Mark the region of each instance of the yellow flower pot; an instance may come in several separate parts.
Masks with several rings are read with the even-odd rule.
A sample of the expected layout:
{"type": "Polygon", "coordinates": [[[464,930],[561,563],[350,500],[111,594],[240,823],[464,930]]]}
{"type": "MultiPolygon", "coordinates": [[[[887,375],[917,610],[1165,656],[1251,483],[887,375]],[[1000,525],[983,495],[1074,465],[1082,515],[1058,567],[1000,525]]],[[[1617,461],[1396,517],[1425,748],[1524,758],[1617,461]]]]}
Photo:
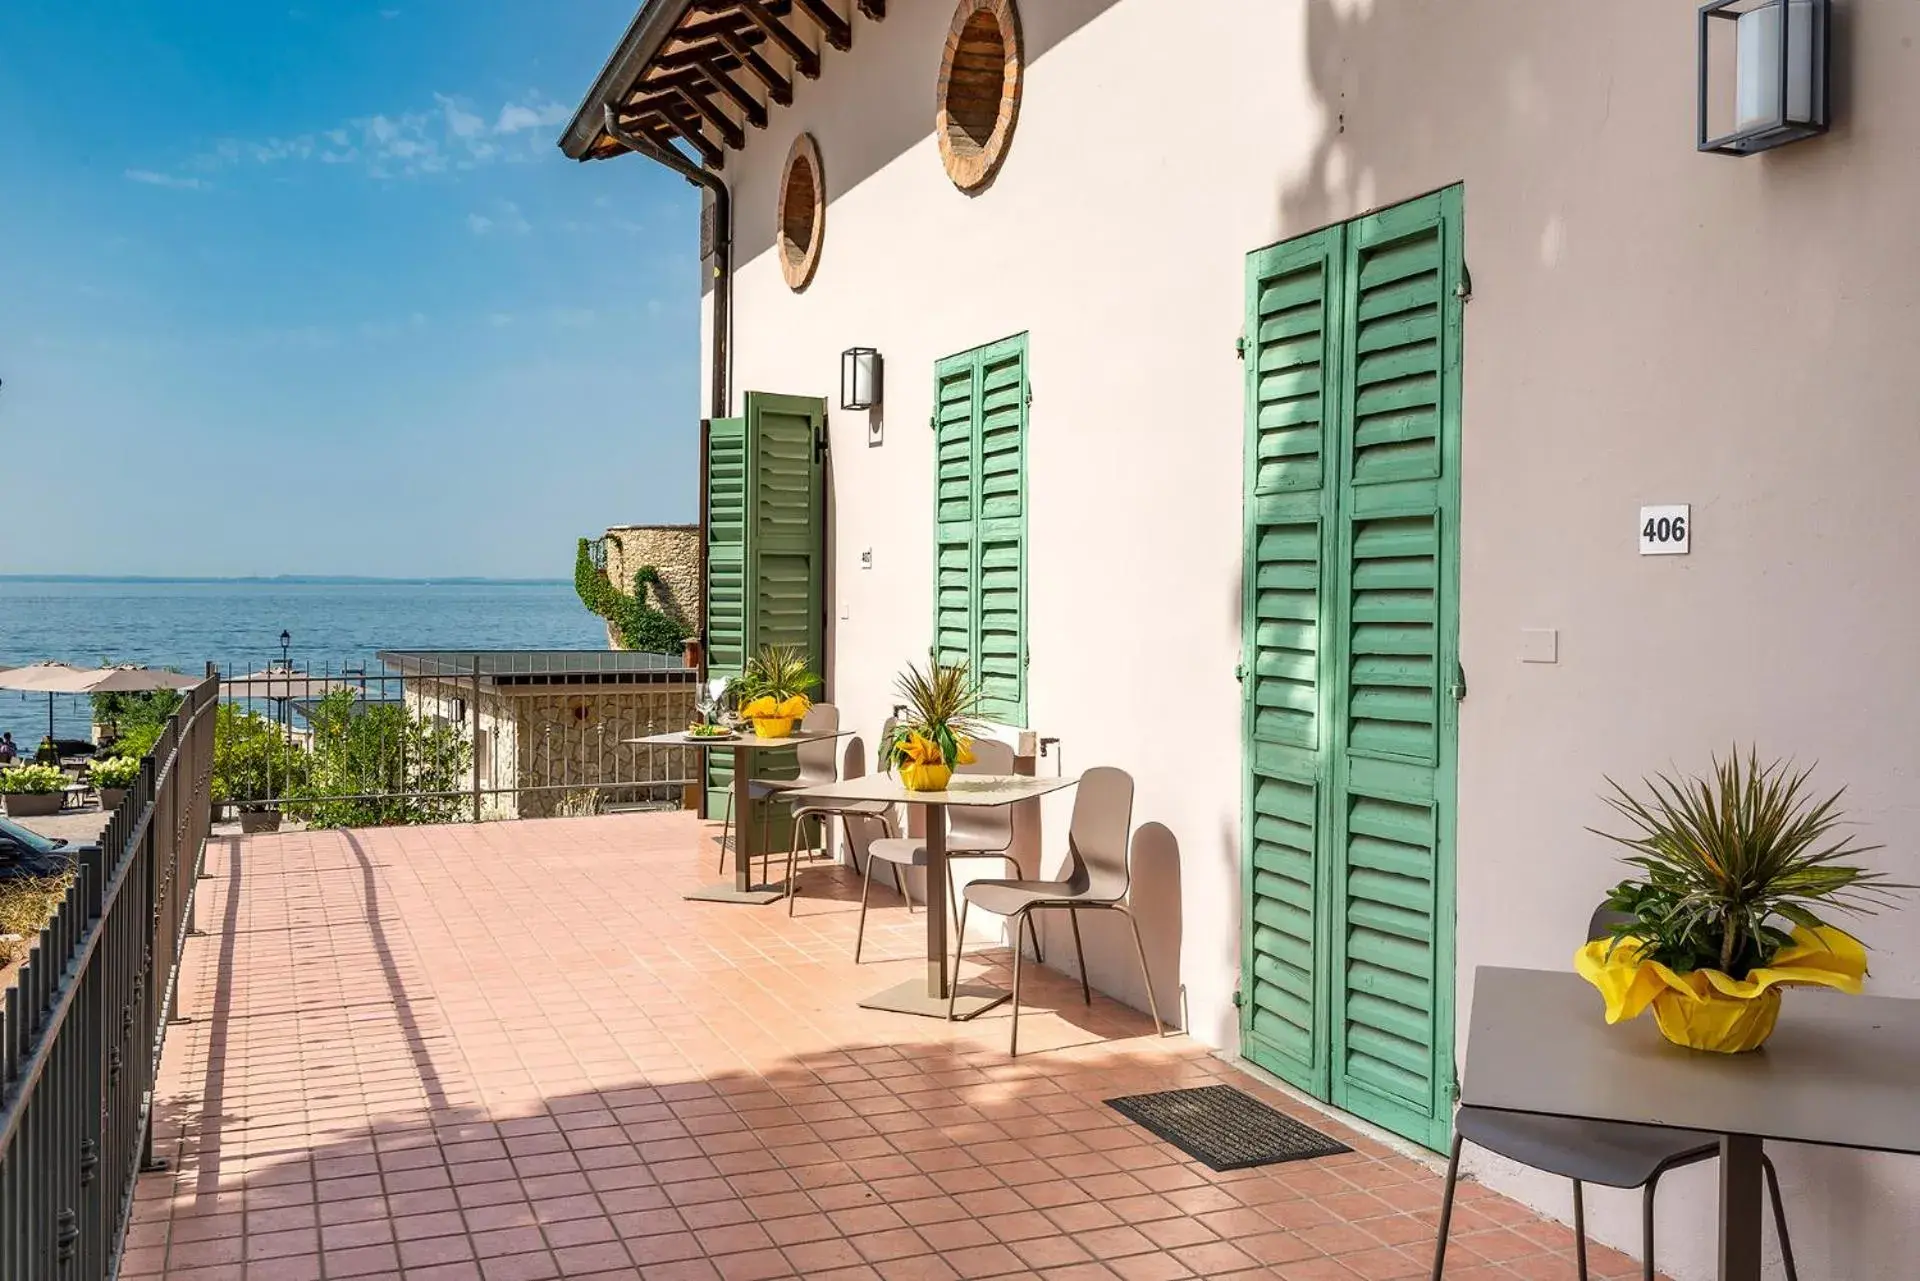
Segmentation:
{"type": "Polygon", "coordinates": [[[778,739],[790,737],[794,729],[795,717],[755,717],[753,723],[756,736],[762,739],[778,739]]]}
{"type": "Polygon", "coordinates": [[[1858,995],[1866,972],[1865,947],[1837,928],[1793,929],[1793,943],[1780,949],[1770,964],[1738,980],[1717,969],[1680,973],[1642,956],[1642,941],[1631,937],[1591,942],[1575,954],[1575,969],[1603,994],[1608,1024],[1636,1017],[1650,1006],[1661,1035],[1678,1046],[1721,1053],[1739,1053],[1758,1049],[1772,1032],[1780,1009],[1780,988],[1790,985],[1820,985],[1858,995]]]}
{"type": "Polygon", "coordinates": [[[910,791],[923,792],[933,792],[944,791],[949,784],[953,771],[952,767],[942,763],[917,764],[909,762],[899,767],[902,784],[910,791]]]}

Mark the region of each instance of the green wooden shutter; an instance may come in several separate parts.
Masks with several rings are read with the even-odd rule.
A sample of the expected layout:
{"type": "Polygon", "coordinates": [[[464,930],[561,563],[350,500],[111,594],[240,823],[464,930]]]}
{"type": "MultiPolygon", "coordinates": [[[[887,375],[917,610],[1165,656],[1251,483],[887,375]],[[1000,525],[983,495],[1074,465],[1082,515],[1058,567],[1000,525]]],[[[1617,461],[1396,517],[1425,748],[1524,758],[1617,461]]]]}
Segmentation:
{"type": "Polygon", "coordinates": [[[1342,505],[1339,552],[1345,586],[1338,615],[1344,661],[1334,840],[1341,917],[1334,938],[1334,1103],[1433,1147],[1445,1146],[1450,1128],[1453,1073],[1452,685],[1457,662],[1457,475],[1459,324],[1459,192],[1454,189],[1360,219],[1348,228],[1345,253],[1347,359],[1343,360],[1342,505]]]}
{"type": "Polygon", "coordinates": [[[1027,339],[1021,335],[942,360],[936,367],[935,415],[935,652],[943,663],[965,659],[981,684],[984,716],[1024,727],[1027,718],[1025,441],[1027,426],[1027,339]]]}
{"type": "MultiPolygon", "coordinates": [[[[819,672],[824,661],[824,402],[819,399],[748,392],[745,418],[715,420],[709,428],[709,671],[716,676],[735,676],[750,656],[766,645],[798,645],[819,672]]],[[[730,753],[710,753],[708,813],[721,814],[731,782],[730,753]]],[[[756,776],[781,777],[796,768],[790,752],[760,754],[755,761],[756,776]]]]}
{"type": "Polygon", "coordinates": [[[1249,844],[1244,890],[1250,918],[1244,934],[1243,1037],[1251,1058],[1321,1098],[1328,1090],[1328,1003],[1326,995],[1324,880],[1318,859],[1330,758],[1327,693],[1321,674],[1321,623],[1328,595],[1322,571],[1331,532],[1327,429],[1337,418],[1337,338],[1341,235],[1336,228],[1254,254],[1248,266],[1246,565],[1243,676],[1249,764],[1244,828],[1249,844]]]}
{"type": "Polygon", "coordinates": [[[1249,1056],[1319,1097],[1426,1145],[1443,1148],[1449,1140],[1453,1079],[1454,827],[1458,570],[1460,192],[1457,188],[1259,252],[1249,257],[1245,586],[1246,860],[1242,1031],[1249,1056]]]}
{"type": "MultiPolygon", "coordinates": [[[[745,588],[746,574],[747,424],[744,418],[715,419],[708,424],[706,586],[706,658],[711,676],[730,677],[739,673],[745,662],[746,626],[745,588]]],[[[731,782],[730,754],[709,752],[707,813],[716,818],[722,814],[731,782]]]]}
{"type": "Polygon", "coordinates": [[[935,608],[933,649],[940,663],[974,662],[973,617],[976,588],[974,574],[974,423],[977,411],[975,354],[968,353],[943,360],[936,366],[935,451],[935,608]]]}
{"type": "Polygon", "coordinates": [[[1025,500],[1025,444],[1027,425],[1027,342],[1024,335],[982,349],[976,378],[979,390],[974,497],[976,611],[974,668],[981,681],[983,715],[1018,727],[1027,724],[1025,598],[1026,505],[1025,500]]]}

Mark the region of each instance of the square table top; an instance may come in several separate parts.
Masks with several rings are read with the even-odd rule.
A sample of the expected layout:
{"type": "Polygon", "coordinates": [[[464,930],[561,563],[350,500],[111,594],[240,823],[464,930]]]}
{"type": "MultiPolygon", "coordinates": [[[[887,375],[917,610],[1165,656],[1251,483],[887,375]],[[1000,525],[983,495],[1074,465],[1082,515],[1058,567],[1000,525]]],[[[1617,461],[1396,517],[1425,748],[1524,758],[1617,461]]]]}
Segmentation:
{"type": "Polygon", "coordinates": [[[973,808],[995,808],[1042,796],[1076,785],[1078,777],[1040,777],[1017,775],[954,774],[944,792],[915,791],[906,788],[896,775],[873,774],[788,792],[790,798],[814,800],[830,799],[973,808]]]}
{"type": "Polygon", "coordinates": [[[624,744],[738,750],[770,750],[823,739],[838,739],[852,736],[856,731],[842,730],[830,734],[817,732],[798,732],[784,738],[759,738],[750,729],[730,737],[718,738],[693,737],[683,731],[621,740],[624,744]]]}
{"type": "Polygon", "coordinates": [[[1630,1022],[1606,1025],[1602,997],[1589,983],[1573,973],[1482,966],[1476,973],[1461,1102],[1468,1105],[1531,1113],[1643,1124],[1824,1145],[1920,1154],[1920,1000],[1848,995],[1809,988],[1787,990],[1775,1032],[1759,1051],[1732,1055],[1690,1050],[1666,1042],[1648,1014],[1630,1022]]]}

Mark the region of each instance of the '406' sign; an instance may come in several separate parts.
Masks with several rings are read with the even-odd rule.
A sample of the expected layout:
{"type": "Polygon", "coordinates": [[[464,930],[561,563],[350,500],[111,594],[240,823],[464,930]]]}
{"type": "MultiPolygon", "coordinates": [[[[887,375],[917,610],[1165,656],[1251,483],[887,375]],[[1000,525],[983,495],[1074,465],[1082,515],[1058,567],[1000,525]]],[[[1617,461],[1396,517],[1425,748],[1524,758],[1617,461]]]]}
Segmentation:
{"type": "Polygon", "coordinates": [[[1639,552],[1643,555],[1686,554],[1689,550],[1690,528],[1690,504],[1646,506],[1640,509],[1639,552]]]}

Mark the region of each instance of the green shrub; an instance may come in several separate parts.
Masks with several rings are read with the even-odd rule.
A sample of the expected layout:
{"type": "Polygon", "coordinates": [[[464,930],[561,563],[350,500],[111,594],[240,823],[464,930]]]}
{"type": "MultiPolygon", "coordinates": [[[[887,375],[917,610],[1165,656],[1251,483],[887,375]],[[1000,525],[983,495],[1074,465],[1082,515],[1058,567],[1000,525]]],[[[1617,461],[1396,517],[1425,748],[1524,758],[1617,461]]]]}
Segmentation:
{"type": "Polygon", "coordinates": [[[99,788],[123,789],[130,787],[139,776],[141,765],[140,758],[118,755],[94,760],[89,767],[89,776],[94,785],[99,788]]]}
{"type": "Polygon", "coordinates": [[[587,609],[611,623],[617,642],[626,650],[660,653],[678,653],[690,630],[676,619],[648,603],[648,588],[665,588],[656,566],[643,566],[634,573],[631,595],[614,588],[606,573],[594,563],[590,540],[583,538],[578,543],[575,571],[576,592],[587,609]]]}
{"type": "Polygon", "coordinates": [[[0,794],[48,794],[61,792],[68,784],[67,776],[59,767],[39,764],[24,764],[0,770],[0,794]]]}
{"type": "Polygon", "coordinates": [[[281,728],[265,717],[233,703],[221,703],[216,710],[214,756],[211,789],[214,801],[226,804],[244,804],[283,797],[297,790],[307,775],[307,755],[303,750],[288,743],[281,728]]]}
{"type": "Polygon", "coordinates": [[[353,690],[340,690],[321,699],[308,716],[313,743],[306,776],[297,794],[299,804],[287,806],[285,811],[318,827],[328,828],[450,822],[471,816],[471,802],[466,792],[471,782],[472,748],[459,727],[420,716],[397,704],[369,704],[358,701],[353,690]]]}

